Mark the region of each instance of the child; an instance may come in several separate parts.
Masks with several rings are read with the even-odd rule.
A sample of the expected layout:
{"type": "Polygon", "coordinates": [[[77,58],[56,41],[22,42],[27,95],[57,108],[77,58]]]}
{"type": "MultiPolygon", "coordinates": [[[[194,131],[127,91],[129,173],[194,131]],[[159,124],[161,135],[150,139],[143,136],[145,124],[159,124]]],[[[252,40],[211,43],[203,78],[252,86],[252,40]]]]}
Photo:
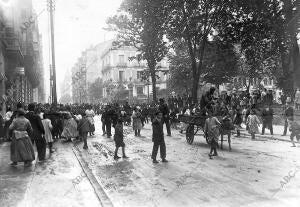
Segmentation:
{"type": "Polygon", "coordinates": [[[125,153],[125,144],[123,140],[124,137],[123,132],[123,124],[121,119],[119,119],[118,118],[117,123],[115,126],[115,130],[114,139],[116,148],[115,151],[114,159],[116,160],[120,158],[118,155],[118,151],[119,147],[122,147],[123,158],[128,158],[125,153]]]}
{"type": "Polygon", "coordinates": [[[82,119],[79,121],[78,128],[79,133],[83,140],[84,144],[83,149],[88,149],[87,140],[88,133],[90,132],[90,123],[85,113],[82,114],[82,119]]]}
{"type": "Polygon", "coordinates": [[[210,159],[212,159],[212,156],[218,156],[217,152],[218,140],[220,133],[219,126],[220,128],[221,124],[217,118],[213,116],[213,112],[211,108],[209,111],[208,109],[208,117],[205,122],[204,128],[204,132],[208,139],[209,145],[210,143],[211,149],[209,155],[210,159]]]}
{"type": "Polygon", "coordinates": [[[255,138],[255,134],[260,132],[259,131],[260,122],[256,114],[255,113],[254,109],[253,108],[250,112],[250,114],[247,119],[248,131],[251,135],[251,139],[254,140],[255,138]]]}
{"type": "Polygon", "coordinates": [[[52,153],[54,152],[52,148],[53,146],[53,139],[51,131],[52,131],[53,127],[51,123],[51,119],[50,121],[49,116],[48,114],[44,114],[44,120],[43,118],[42,122],[45,132],[45,139],[48,144],[49,148],[49,152],[52,153]]]}
{"type": "Polygon", "coordinates": [[[294,120],[292,119],[294,118],[291,118],[288,120],[290,124],[290,129],[289,129],[291,132],[290,138],[292,143],[292,147],[296,147],[294,140],[294,138],[295,136],[298,142],[300,139],[300,125],[294,120]]]}

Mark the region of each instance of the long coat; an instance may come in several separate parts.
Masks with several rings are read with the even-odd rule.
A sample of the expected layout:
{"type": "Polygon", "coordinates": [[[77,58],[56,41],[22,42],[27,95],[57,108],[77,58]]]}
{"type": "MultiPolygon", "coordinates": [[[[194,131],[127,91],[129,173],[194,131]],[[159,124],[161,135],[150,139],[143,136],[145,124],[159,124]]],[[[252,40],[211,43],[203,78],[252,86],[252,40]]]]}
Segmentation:
{"type": "Polygon", "coordinates": [[[24,117],[17,117],[19,118],[15,118],[9,128],[13,133],[13,135],[11,145],[11,161],[15,162],[19,162],[32,161],[35,159],[35,155],[32,143],[28,135],[33,133],[32,132],[32,127],[29,120],[24,117]],[[17,132],[21,136],[16,136],[17,132]]]}
{"type": "Polygon", "coordinates": [[[25,116],[30,122],[31,125],[33,130],[31,138],[34,140],[42,139],[42,135],[45,134],[44,126],[43,125],[40,116],[35,114],[34,112],[30,111],[25,116]]]}
{"type": "Polygon", "coordinates": [[[152,141],[158,143],[162,142],[164,139],[163,126],[162,122],[157,119],[153,119],[152,124],[153,135],[152,136],[152,141]]]}
{"type": "Polygon", "coordinates": [[[142,123],[141,118],[142,116],[140,112],[133,112],[132,118],[133,120],[133,130],[138,130],[142,129],[142,123]]]}

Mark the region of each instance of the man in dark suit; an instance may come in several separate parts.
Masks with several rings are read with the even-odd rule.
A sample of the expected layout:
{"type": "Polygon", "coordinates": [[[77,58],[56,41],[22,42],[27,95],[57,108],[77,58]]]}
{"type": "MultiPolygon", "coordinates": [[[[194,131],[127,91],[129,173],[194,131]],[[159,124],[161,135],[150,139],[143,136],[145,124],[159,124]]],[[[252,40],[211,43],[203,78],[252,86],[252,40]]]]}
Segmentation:
{"type": "Polygon", "coordinates": [[[284,131],[282,136],[286,136],[288,127],[288,120],[293,120],[294,112],[294,110],[292,106],[287,103],[286,104],[286,108],[284,112],[285,122],[284,127],[284,131]]]}
{"type": "Polygon", "coordinates": [[[160,100],[159,110],[162,114],[163,115],[162,120],[163,125],[164,123],[166,124],[167,132],[167,136],[171,136],[170,122],[169,109],[167,105],[166,103],[165,105],[164,99],[160,99],[159,102],[160,100]]]}
{"type": "Polygon", "coordinates": [[[33,132],[31,136],[32,142],[36,144],[38,155],[38,157],[40,161],[45,160],[46,150],[46,142],[44,137],[43,136],[45,133],[44,129],[40,116],[39,116],[34,112],[35,110],[35,105],[33,104],[29,104],[28,107],[29,112],[27,113],[25,117],[29,120],[33,129],[33,132]]]}
{"type": "Polygon", "coordinates": [[[264,135],[265,129],[266,128],[268,128],[270,131],[271,135],[273,135],[273,114],[274,114],[272,109],[270,105],[266,107],[262,112],[262,118],[263,122],[262,131],[262,135],[264,135]]]}
{"type": "Polygon", "coordinates": [[[158,148],[160,148],[160,155],[163,163],[164,162],[168,162],[166,159],[166,147],[164,139],[163,127],[162,118],[162,113],[158,111],[156,113],[155,111],[155,116],[152,122],[152,126],[153,134],[152,138],[153,144],[152,156],[151,157],[153,161],[154,164],[158,163],[157,159],[156,159],[158,151],[158,148]]]}

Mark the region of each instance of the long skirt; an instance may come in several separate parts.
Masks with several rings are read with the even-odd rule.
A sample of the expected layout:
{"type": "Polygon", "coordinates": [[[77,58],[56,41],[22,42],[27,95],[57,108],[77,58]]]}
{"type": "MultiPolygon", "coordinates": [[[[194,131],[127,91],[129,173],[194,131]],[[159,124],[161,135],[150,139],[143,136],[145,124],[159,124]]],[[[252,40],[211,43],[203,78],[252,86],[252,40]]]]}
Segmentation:
{"type": "Polygon", "coordinates": [[[29,137],[23,137],[25,138],[17,139],[13,138],[11,144],[11,161],[14,162],[20,162],[31,161],[35,160],[35,155],[33,146],[31,141],[29,137]]]}
{"type": "Polygon", "coordinates": [[[219,135],[220,137],[220,132],[218,128],[216,126],[215,128],[211,128],[213,129],[208,130],[207,135],[208,141],[211,146],[213,143],[218,143],[219,135]]]}

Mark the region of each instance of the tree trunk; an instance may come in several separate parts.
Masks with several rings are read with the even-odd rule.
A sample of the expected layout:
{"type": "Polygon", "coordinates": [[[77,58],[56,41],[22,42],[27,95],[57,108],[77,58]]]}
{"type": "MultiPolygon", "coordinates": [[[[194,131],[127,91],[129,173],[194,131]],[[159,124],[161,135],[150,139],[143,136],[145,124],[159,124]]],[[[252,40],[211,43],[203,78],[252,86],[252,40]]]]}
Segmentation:
{"type": "Polygon", "coordinates": [[[293,41],[292,55],[293,63],[293,79],[294,85],[293,83],[294,89],[299,88],[300,88],[300,67],[299,69],[300,60],[299,47],[297,42],[297,38],[295,37],[294,36],[293,41]]]}
{"type": "Polygon", "coordinates": [[[192,91],[192,96],[194,103],[197,103],[198,102],[197,95],[198,97],[198,93],[199,81],[200,77],[197,72],[197,66],[196,69],[193,69],[193,74],[194,78],[193,76],[192,91]]]}
{"type": "Polygon", "coordinates": [[[153,102],[156,103],[157,103],[157,98],[156,83],[156,79],[155,72],[153,73],[151,72],[152,87],[153,98],[153,102]]]}

